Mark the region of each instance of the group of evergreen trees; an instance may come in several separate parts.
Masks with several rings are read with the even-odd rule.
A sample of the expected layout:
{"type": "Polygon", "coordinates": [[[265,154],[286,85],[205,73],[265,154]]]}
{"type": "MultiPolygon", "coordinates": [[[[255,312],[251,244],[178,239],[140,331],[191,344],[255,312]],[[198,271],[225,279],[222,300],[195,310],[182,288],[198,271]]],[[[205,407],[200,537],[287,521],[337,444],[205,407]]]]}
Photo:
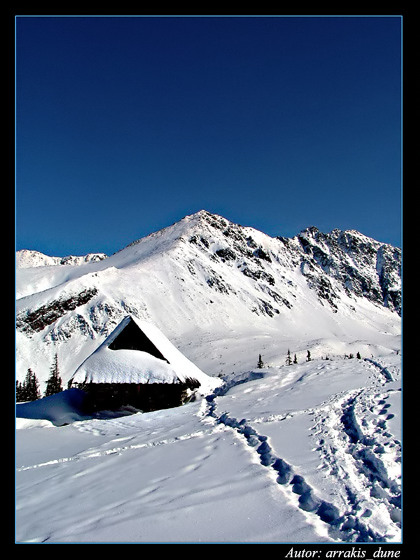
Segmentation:
{"type": "MultiPolygon", "coordinates": [[[[29,367],[27,374],[23,383],[16,381],[16,402],[27,402],[37,400],[41,398],[41,394],[39,388],[39,383],[34,372],[29,367]]],[[[44,396],[45,397],[61,392],[63,389],[62,384],[62,380],[59,374],[58,361],[58,357],[56,353],[50,372],[50,376],[47,381],[44,396]]]]}
{"type": "MultiPolygon", "coordinates": [[[[296,354],[294,354],[294,358],[292,359],[290,350],[288,350],[286,360],[286,365],[290,366],[290,365],[298,363],[296,354]]],[[[259,358],[257,363],[257,367],[260,369],[264,367],[264,363],[262,359],[261,354],[259,354],[259,358]]],[[[307,363],[308,362],[312,360],[310,351],[308,349],[306,359],[307,363]]],[[[348,354],[350,355],[345,354],[344,358],[346,359],[350,359],[354,358],[354,354],[348,354]]],[[[361,360],[361,357],[360,352],[357,352],[356,358],[361,360]]],[[[324,359],[329,360],[328,356],[324,359]]]]}
{"type": "MultiPolygon", "coordinates": [[[[288,350],[287,355],[286,361],[286,365],[298,364],[296,353],[292,361],[290,350],[288,350]]],[[[257,367],[260,369],[264,367],[264,362],[263,362],[261,354],[259,354],[259,358],[257,363],[257,367]]],[[[305,361],[311,361],[311,355],[309,349],[307,352],[307,360],[305,361]]]]}
{"type": "Polygon", "coordinates": [[[42,397],[39,390],[39,383],[34,372],[29,368],[27,374],[23,383],[16,381],[16,402],[24,402],[36,400],[42,397]]]}
{"type": "MultiPolygon", "coordinates": [[[[292,361],[290,350],[288,350],[286,360],[286,365],[298,364],[296,363],[298,363],[296,354],[294,354],[294,357],[292,361]]],[[[308,362],[312,360],[310,351],[308,349],[307,354],[306,361],[308,362]]]]}
{"type": "MultiPolygon", "coordinates": [[[[344,358],[347,359],[353,359],[354,357],[354,356],[351,352],[349,355],[345,354],[344,358]]],[[[360,352],[357,352],[356,357],[357,359],[361,359],[361,357],[360,352]]]]}

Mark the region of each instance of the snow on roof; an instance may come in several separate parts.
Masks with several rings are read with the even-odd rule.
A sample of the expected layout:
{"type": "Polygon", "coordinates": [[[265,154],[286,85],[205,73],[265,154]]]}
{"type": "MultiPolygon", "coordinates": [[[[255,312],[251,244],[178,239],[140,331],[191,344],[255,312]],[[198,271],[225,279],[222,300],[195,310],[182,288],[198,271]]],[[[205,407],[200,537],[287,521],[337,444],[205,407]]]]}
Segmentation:
{"type": "Polygon", "coordinates": [[[210,391],[217,386],[221,384],[221,380],[208,376],[183,355],[163,334],[157,327],[150,323],[145,322],[131,316],[126,316],[107,338],[79,367],[73,376],[72,381],[76,383],[176,383],[183,382],[190,378],[196,380],[200,383],[200,392],[210,391]],[[158,358],[145,351],[132,349],[110,349],[112,344],[132,321],[140,329],[167,361],[158,358]]]}

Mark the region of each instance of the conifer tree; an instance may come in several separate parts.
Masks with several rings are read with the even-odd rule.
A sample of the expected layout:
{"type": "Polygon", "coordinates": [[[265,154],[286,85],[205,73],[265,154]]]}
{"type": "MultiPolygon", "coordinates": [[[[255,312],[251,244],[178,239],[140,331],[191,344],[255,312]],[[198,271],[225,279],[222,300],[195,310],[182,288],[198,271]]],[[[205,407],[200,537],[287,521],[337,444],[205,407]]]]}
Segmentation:
{"type": "Polygon", "coordinates": [[[264,364],[262,360],[261,354],[259,354],[259,359],[257,365],[258,368],[260,369],[264,367],[264,364]]]}
{"type": "Polygon", "coordinates": [[[51,375],[47,381],[46,388],[44,396],[46,397],[60,392],[63,390],[62,385],[62,380],[59,375],[58,360],[57,352],[55,355],[54,362],[51,368],[51,375]]]}
{"type": "Polygon", "coordinates": [[[15,391],[16,402],[22,402],[23,400],[23,388],[22,383],[17,380],[16,381],[16,393],[15,391]]]}
{"type": "Polygon", "coordinates": [[[34,372],[29,368],[24,381],[23,384],[16,382],[16,398],[18,401],[25,402],[33,401],[41,398],[38,381],[34,372]]]}
{"type": "Polygon", "coordinates": [[[296,354],[294,354],[294,358],[293,363],[296,364],[298,363],[296,354]]]}
{"type": "Polygon", "coordinates": [[[288,365],[288,366],[292,364],[291,353],[290,355],[290,350],[288,350],[287,355],[286,361],[286,365],[288,365]]]}
{"type": "Polygon", "coordinates": [[[311,354],[309,350],[307,352],[307,362],[311,361],[311,354]]]}

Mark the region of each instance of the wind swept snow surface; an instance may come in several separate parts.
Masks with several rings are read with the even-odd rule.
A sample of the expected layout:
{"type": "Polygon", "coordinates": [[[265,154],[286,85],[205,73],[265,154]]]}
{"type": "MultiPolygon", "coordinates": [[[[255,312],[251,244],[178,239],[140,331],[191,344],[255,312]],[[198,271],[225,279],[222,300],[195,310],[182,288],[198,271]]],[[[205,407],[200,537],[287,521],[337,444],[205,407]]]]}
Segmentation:
{"type": "MultiPolygon", "coordinates": [[[[16,542],[58,543],[85,542],[177,542],[276,543],[393,542],[401,540],[401,494],[400,357],[395,352],[369,359],[346,359],[340,356],[291,365],[273,366],[227,377],[224,384],[206,397],[178,408],[147,413],[103,415],[75,421],[59,428],[39,413],[38,420],[17,417],[16,542]]],[[[77,419],[77,398],[63,406],[68,421],[72,405],[77,419]]],[[[59,423],[57,406],[53,419],[59,423]]]]}

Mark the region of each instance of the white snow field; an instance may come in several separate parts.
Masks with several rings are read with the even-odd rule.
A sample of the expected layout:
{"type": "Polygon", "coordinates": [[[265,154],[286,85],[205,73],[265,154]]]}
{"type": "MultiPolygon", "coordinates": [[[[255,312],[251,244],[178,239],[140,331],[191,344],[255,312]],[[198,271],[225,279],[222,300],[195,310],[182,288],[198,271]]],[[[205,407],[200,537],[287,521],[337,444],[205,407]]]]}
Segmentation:
{"type": "MultiPolygon", "coordinates": [[[[401,542],[401,396],[400,353],[389,351],[374,357],[348,359],[339,354],[291,365],[274,365],[226,377],[225,384],[209,395],[181,407],[147,413],[128,411],[88,418],[80,415],[80,393],[74,389],[31,403],[17,404],[16,459],[16,542],[43,543],[324,543],[351,542],[401,542]]],[[[237,345],[236,361],[246,354],[246,346],[237,345]]]]}
{"type": "Polygon", "coordinates": [[[23,382],[29,367],[37,376],[42,394],[56,356],[64,387],[84,361],[104,357],[101,345],[127,315],[153,324],[189,361],[214,382],[192,402],[178,408],[143,413],[130,410],[87,417],[82,414],[82,393],[75,389],[16,407],[16,542],[51,543],[401,543],[401,382],[400,251],[353,231],[322,233],[311,227],[292,239],[274,238],[202,210],[165,229],[138,240],[112,256],[53,258],[32,251],[19,253],[16,281],[16,380],[23,382]],[[297,359],[297,364],[285,365],[288,349],[297,359]],[[266,367],[256,368],[260,353],[266,367]]]}

